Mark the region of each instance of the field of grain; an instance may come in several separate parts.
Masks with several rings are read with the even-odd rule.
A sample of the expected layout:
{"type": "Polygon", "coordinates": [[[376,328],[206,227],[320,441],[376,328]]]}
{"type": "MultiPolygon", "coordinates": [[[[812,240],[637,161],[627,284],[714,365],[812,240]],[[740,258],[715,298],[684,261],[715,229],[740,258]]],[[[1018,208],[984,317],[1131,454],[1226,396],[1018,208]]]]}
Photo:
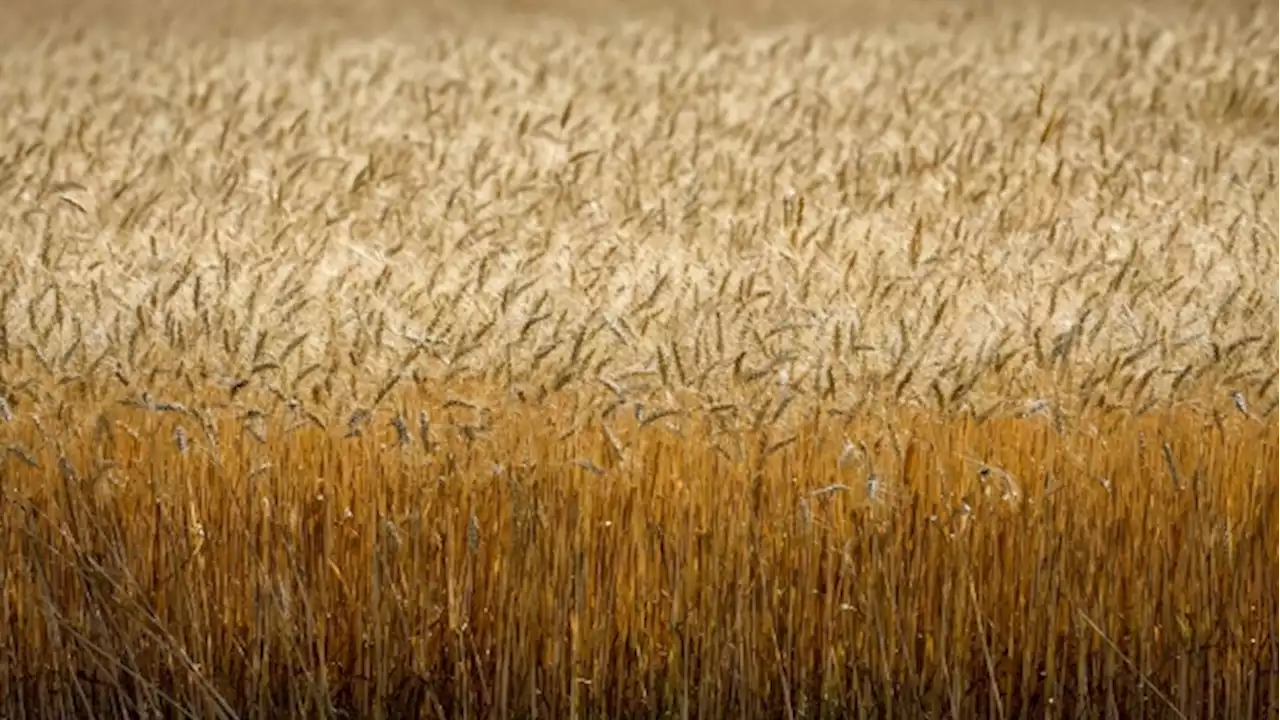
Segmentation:
{"type": "Polygon", "coordinates": [[[0,65],[0,717],[763,718],[1250,718],[1277,713],[1278,481],[1277,24],[1274,9],[1076,4],[873,2],[562,4],[242,2],[65,2],[13,10],[0,65]]]}

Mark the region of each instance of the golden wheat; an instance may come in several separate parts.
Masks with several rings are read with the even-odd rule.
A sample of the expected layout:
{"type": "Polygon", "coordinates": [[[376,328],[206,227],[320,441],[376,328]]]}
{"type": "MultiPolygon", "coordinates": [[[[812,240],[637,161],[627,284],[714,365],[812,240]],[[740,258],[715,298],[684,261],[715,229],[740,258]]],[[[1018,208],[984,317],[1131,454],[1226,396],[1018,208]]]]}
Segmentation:
{"type": "Polygon", "coordinates": [[[815,0],[791,9],[809,24],[780,24],[772,10],[694,22],[713,2],[678,7],[682,20],[632,12],[627,22],[574,8],[523,20],[500,7],[434,8],[465,22],[425,23],[387,0],[343,30],[318,17],[269,28],[281,8],[235,9],[248,25],[223,38],[194,22],[166,37],[127,11],[94,30],[16,33],[0,58],[0,440],[1,715],[499,717],[1257,717],[1277,711],[1277,475],[1277,34],[1270,9],[1135,14],[897,10],[868,0],[867,16],[910,18],[904,25],[812,24],[838,8],[815,0]]]}

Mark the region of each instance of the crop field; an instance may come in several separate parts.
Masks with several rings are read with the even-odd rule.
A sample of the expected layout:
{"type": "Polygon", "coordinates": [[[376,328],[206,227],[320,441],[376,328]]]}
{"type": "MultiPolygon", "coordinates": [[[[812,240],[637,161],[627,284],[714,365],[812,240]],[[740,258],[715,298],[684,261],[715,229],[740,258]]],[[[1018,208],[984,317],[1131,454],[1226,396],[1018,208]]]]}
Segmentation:
{"type": "Polygon", "coordinates": [[[7,3],[0,68],[0,718],[1255,718],[1279,711],[1280,462],[1277,17],[1266,4],[930,2],[448,2],[60,2],[7,3]]]}

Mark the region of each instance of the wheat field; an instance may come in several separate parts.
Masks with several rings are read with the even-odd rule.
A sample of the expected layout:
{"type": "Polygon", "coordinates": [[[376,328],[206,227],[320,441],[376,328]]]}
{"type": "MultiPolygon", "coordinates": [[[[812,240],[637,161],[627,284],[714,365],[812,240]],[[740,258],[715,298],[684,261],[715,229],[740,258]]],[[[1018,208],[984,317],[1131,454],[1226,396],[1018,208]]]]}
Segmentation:
{"type": "Polygon", "coordinates": [[[10,2],[0,74],[0,717],[375,718],[1246,718],[1276,714],[1279,596],[1277,15],[1264,6],[882,2],[447,2],[63,2],[42,7],[10,2]]]}

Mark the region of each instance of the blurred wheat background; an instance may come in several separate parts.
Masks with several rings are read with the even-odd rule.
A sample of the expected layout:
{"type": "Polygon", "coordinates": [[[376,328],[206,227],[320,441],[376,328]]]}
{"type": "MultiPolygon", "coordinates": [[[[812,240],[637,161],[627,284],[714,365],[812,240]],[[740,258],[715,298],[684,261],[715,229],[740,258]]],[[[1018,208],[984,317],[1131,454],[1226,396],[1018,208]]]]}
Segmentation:
{"type": "Polygon", "coordinates": [[[173,2],[5,4],[0,84],[0,717],[849,718],[1245,718],[1278,712],[1277,23],[1274,6],[1174,3],[704,2],[173,2]]]}

